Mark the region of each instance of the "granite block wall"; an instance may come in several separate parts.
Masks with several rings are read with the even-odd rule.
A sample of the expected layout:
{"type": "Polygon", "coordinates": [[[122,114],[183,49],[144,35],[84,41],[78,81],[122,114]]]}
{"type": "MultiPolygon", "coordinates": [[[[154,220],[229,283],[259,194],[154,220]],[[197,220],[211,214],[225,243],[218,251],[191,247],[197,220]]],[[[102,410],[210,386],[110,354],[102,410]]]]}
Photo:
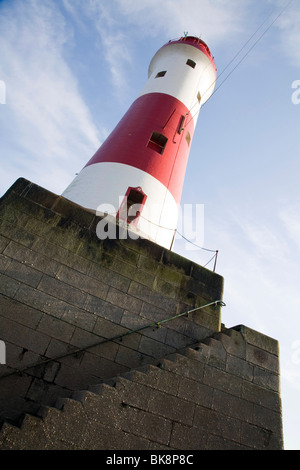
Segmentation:
{"type": "Polygon", "coordinates": [[[99,217],[23,179],[19,179],[2,198],[0,209],[0,287],[1,291],[0,304],[1,314],[0,339],[6,343],[7,366],[1,366],[0,395],[0,417],[15,420],[22,411],[35,412],[38,403],[53,404],[57,397],[68,395],[74,390],[155,360],[220,330],[220,305],[214,305],[162,324],[158,327],[154,323],[222,298],[223,278],[147,240],[99,240],[95,231],[99,217]]]}
{"type": "Polygon", "coordinates": [[[19,449],[41,448],[62,449],[138,449],[282,448],[281,412],[277,342],[243,326],[228,330],[220,323],[224,282],[221,276],[146,240],[99,240],[96,234],[98,216],[20,177],[0,201],[0,339],[6,345],[6,364],[0,364],[0,419],[2,424],[0,448],[19,449]]]}
{"type": "Polygon", "coordinates": [[[281,423],[281,408],[279,390],[279,375],[276,361],[278,347],[275,341],[243,326],[226,330],[201,343],[170,355],[153,365],[147,365],[94,385],[85,390],[74,392],[72,397],[58,400],[55,407],[41,407],[37,416],[26,415],[20,427],[5,422],[0,433],[0,447],[4,450],[143,450],[153,452],[162,450],[169,452],[204,450],[281,450],[283,446],[281,423]],[[267,384],[264,380],[267,374],[269,379],[267,384]]]}

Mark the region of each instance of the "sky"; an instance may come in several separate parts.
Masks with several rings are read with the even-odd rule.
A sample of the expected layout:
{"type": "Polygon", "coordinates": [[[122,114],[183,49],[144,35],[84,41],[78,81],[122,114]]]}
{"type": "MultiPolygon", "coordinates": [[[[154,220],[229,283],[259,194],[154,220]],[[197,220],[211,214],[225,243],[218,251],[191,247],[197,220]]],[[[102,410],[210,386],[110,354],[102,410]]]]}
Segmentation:
{"type": "MultiPolygon", "coordinates": [[[[300,449],[300,411],[298,401],[300,389],[300,297],[299,281],[300,247],[300,195],[299,190],[300,158],[300,0],[138,0],[0,0],[0,196],[21,176],[57,194],[61,194],[113,129],[135,99],[147,80],[148,65],[155,52],[165,43],[186,33],[199,37],[207,43],[215,59],[218,76],[214,93],[200,111],[188,162],[181,204],[204,208],[202,248],[218,250],[216,272],[224,277],[224,301],[227,305],[222,310],[222,323],[228,328],[242,324],[279,341],[284,441],[285,450],[300,449]]],[[[195,246],[178,236],[173,250],[201,265],[207,264],[213,254],[195,246]]],[[[206,266],[213,270],[213,260],[206,266]]]]}

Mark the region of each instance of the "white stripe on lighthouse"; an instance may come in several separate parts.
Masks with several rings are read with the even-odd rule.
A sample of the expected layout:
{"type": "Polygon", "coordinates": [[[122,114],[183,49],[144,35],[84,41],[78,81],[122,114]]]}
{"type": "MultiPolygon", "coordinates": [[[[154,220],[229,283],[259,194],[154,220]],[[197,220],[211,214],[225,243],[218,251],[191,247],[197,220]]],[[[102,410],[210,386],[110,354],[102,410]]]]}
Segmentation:
{"type": "Polygon", "coordinates": [[[147,196],[147,198],[141,215],[139,218],[137,227],[145,237],[168,248],[171,246],[178,219],[178,205],[172,195],[163,184],[149,174],[137,168],[119,163],[101,162],[85,167],[80,173],[66,189],[62,195],[68,200],[70,195],[72,201],[88,209],[99,212],[99,215],[106,212],[115,218],[128,188],[129,184],[133,187],[140,187],[147,196]],[[99,197],[99,187],[101,190],[99,197]]]}
{"type": "Polygon", "coordinates": [[[200,92],[201,101],[201,105],[210,97],[213,91],[216,77],[216,73],[209,58],[198,49],[190,45],[180,44],[171,44],[162,48],[156,53],[151,62],[149,68],[149,79],[145,86],[141,91],[139,96],[148,93],[164,93],[173,96],[183,103],[189,110],[193,109],[192,115],[196,115],[193,122],[196,124],[200,104],[197,96],[200,92]],[[196,64],[194,69],[186,63],[188,59],[192,60],[196,64]],[[161,77],[156,76],[161,72],[167,72],[161,77]]]}

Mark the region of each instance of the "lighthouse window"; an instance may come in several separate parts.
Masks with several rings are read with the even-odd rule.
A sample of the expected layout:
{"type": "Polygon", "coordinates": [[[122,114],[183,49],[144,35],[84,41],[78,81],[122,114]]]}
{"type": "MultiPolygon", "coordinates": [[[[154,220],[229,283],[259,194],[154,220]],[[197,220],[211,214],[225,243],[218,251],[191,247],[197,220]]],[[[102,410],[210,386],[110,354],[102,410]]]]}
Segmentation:
{"type": "Polygon", "coordinates": [[[186,63],[188,65],[193,68],[195,68],[196,64],[196,62],[192,61],[194,60],[188,59],[186,63]]]}
{"type": "Polygon", "coordinates": [[[199,91],[198,91],[197,95],[197,99],[200,105],[201,98],[201,95],[199,91]]]}
{"type": "Polygon", "coordinates": [[[164,135],[157,132],[153,132],[148,142],[147,146],[152,149],[156,151],[161,154],[163,154],[164,150],[168,140],[164,135]]]}
{"type": "Polygon", "coordinates": [[[160,71],[162,72],[158,72],[155,78],[157,78],[165,76],[166,72],[167,71],[160,71]]]}

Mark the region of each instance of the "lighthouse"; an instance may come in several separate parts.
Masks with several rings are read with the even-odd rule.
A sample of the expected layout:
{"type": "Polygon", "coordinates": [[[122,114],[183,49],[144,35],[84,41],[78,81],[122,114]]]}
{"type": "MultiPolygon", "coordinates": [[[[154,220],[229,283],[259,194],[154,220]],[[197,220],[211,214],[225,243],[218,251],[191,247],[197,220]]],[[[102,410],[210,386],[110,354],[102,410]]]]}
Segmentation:
{"type": "Polygon", "coordinates": [[[197,120],[201,106],[208,100],[213,91],[216,78],[216,68],[209,47],[200,39],[193,36],[184,36],[179,39],[171,40],[157,51],[150,63],[148,71],[148,81],[119,123],[84,167],[61,195],[67,199],[89,210],[95,211],[100,215],[105,214],[112,223],[127,227],[129,231],[169,249],[172,248],[176,232],[185,173],[189,154],[197,120]]]}

